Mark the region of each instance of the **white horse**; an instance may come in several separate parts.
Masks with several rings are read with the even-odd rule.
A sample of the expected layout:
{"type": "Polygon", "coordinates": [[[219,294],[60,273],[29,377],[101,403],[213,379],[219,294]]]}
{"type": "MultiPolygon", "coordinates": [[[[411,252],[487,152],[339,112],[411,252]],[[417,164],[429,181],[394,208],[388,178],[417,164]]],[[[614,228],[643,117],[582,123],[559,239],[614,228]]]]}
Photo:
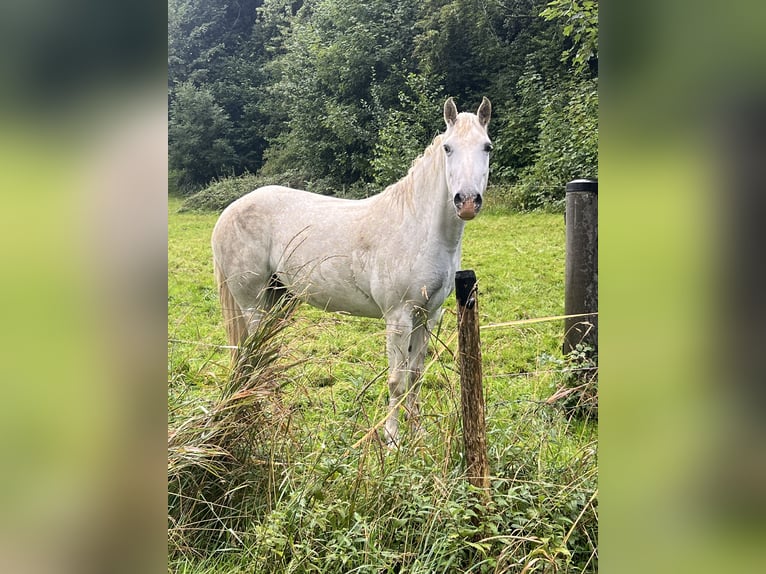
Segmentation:
{"type": "Polygon", "coordinates": [[[420,157],[416,159],[405,177],[375,196],[360,200],[340,199],[278,186],[266,186],[247,194],[226,208],[215,225],[212,237],[214,267],[230,345],[239,346],[265,313],[287,292],[323,310],[385,319],[389,370],[388,378],[390,409],[385,426],[386,441],[394,445],[398,437],[398,407],[403,406],[416,425],[419,409],[417,397],[430,333],[441,316],[441,305],[453,289],[455,274],[460,265],[462,237],[465,223],[478,215],[488,180],[491,143],[487,133],[492,104],[485,96],[476,114],[459,113],[451,97],[444,103],[445,132],[437,136],[420,157]]]}

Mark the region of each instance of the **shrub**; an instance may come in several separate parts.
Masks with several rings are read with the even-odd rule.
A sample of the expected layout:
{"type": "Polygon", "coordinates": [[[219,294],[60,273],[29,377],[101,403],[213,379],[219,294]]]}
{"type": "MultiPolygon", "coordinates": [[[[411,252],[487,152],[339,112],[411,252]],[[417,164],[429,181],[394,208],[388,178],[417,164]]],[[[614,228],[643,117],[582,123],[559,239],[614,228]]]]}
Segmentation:
{"type": "Polygon", "coordinates": [[[352,185],[339,187],[329,180],[323,179],[311,181],[302,180],[296,173],[284,173],[278,176],[274,176],[247,174],[236,177],[229,177],[218,179],[205,188],[191,195],[185,199],[178,211],[182,212],[197,211],[222,211],[230,204],[244,195],[260,187],[268,185],[282,185],[321,194],[355,199],[367,197],[379,192],[380,188],[374,184],[362,182],[358,182],[352,185]]]}
{"type": "Polygon", "coordinates": [[[578,343],[574,349],[562,359],[551,359],[551,362],[562,368],[562,374],[561,381],[555,393],[547,399],[546,403],[558,405],[567,415],[586,419],[593,418],[598,419],[598,356],[594,349],[587,345],[578,343]]]}
{"type": "Polygon", "coordinates": [[[229,116],[217,102],[209,88],[196,88],[192,82],[186,82],[177,87],[170,111],[168,139],[169,167],[177,176],[176,185],[179,190],[185,191],[197,188],[212,179],[232,172],[236,163],[234,150],[227,138],[232,125],[229,116]]]}
{"type": "Polygon", "coordinates": [[[215,181],[205,188],[190,196],[182,204],[178,212],[193,211],[221,211],[235,200],[260,187],[267,185],[285,185],[293,187],[301,187],[304,183],[295,174],[285,173],[278,177],[248,174],[242,176],[221,178],[215,181]]]}
{"type": "Polygon", "coordinates": [[[406,89],[398,92],[399,107],[387,110],[381,121],[382,126],[378,133],[371,163],[372,172],[376,183],[382,187],[392,184],[406,175],[412,163],[430,142],[433,137],[443,129],[442,116],[440,112],[440,103],[444,101],[441,95],[442,86],[438,85],[435,89],[429,86],[437,84],[436,80],[429,80],[427,76],[410,73],[405,78],[406,89]]]}
{"type": "Polygon", "coordinates": [[[518,183],[511,188],[511,205],[517,209],[526,210],[549,206],[562,210],[566,183],[577,178],[598,178],[598,104],[596,80],[582,80],[570,84],[570,90],[550,91],[546,92],[542,113],[539,122],[539,145],[533,164],[524,168],[520,174],[518,183]]]}

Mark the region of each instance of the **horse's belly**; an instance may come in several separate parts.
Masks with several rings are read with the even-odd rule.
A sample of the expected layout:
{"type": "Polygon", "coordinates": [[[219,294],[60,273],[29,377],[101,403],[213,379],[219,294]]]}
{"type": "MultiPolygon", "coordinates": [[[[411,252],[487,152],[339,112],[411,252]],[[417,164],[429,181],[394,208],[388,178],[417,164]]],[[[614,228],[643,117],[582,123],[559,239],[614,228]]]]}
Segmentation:
{"type": "Polygon", "coordinates": [[[370,293],[366,281],[360,279],[358,270],[356,274],[350,264],[351,258],[343,257],[333,257],[313,266],[306,264],[300,266],[292,272],[286,271],[280,275],[286,279],[283,283],[297,296],[313,306],[327,311],[348,313],[352,315],[377,318],[382,317],[381,309],[370,293]]]}
{"type": "Polygon", "coordinates": [[[323,293],[310,294],[305,298],[308,303],[315,307],[331,312],[337,312],[344,313],[356,316],[376,318],[382,317],[381,311],[378,305],[368,297],[362,293],[334,293],[321,292],[323,293]]]}

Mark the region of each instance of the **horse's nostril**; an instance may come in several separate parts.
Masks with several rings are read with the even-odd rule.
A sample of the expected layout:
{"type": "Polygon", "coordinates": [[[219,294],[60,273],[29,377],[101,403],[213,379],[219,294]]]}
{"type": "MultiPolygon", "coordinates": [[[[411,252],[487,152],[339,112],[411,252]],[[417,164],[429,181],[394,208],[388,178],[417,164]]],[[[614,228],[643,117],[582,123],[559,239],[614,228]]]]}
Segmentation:
{"type": "Polygon", "coordinates": [[[482,205],[482,196],[481,194],[477,194],[474,201],[475,205],[477,209],[482,205]]]}
{"type": "Polygon", "coordinates": [[[463,197],[460,193],[456,193],[454,197],[454,203],[457,207],[458,206],[463,203],[463,197]]]}

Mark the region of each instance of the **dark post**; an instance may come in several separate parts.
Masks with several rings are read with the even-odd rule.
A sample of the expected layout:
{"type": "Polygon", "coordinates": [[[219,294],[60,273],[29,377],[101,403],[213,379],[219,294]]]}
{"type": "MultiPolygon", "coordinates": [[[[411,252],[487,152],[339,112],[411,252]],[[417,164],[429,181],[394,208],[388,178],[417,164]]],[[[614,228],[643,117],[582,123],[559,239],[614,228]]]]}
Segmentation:
{"type": "Polygon", "coordinates": [[[473,269],[456,272],[455,282],[458,307],[458,333],[461,388],[461,400],[463,423],[464,448],[469,482],[489,493],[489,468],[487,452],[485,417],[485,407],[482,384],[482,371],[479,329],[477,280],[473,269]]]}
{"type": "Polygon", "coordinates": [[[597,346],[598,276],[598,239],[597,196],[598,182],[584,179],[577,179],[566,184],[566,210],[565,214],[566,228],[565,293],[565,315],[593,314],[588,316],[565,319],[565,337],[563,347],[563,354],[571,352],[579,342],[587,344],[595,350],[597,346]]]}

